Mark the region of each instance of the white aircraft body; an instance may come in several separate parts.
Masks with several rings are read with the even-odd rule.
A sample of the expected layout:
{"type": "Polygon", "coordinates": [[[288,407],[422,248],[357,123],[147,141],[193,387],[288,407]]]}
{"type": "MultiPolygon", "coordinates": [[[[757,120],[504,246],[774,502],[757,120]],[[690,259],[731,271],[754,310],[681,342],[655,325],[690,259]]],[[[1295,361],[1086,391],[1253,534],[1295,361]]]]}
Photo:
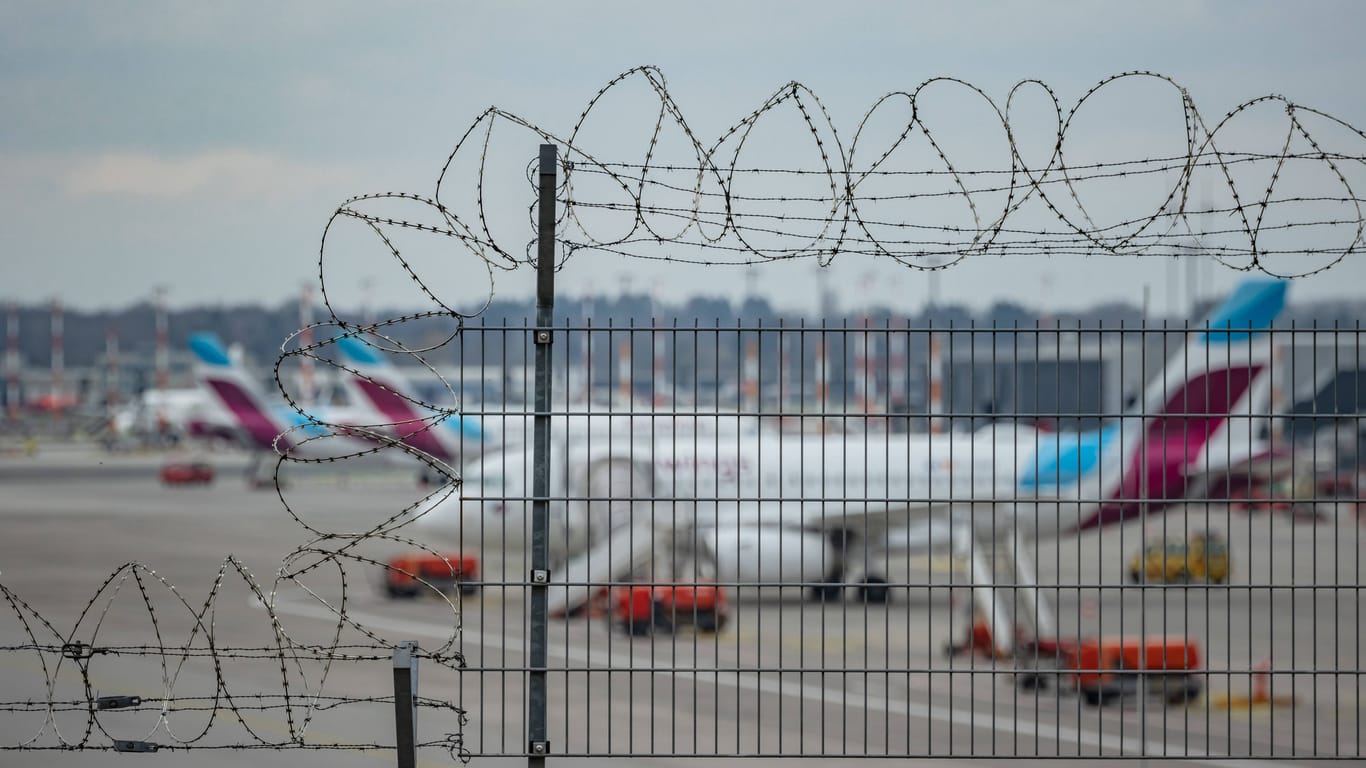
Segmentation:
{"type": "MultiPolygon", "coordinates": [[[[571,611],[589,599],[593,584],[622,579],[650,564],[654,573],[700,574],[738,585],[809,585],[833,595],[849,585],[861,587],[867,600],[886,599],[884,566],[892,555],[946,548],[970,557],[980,605],[991,605],[994,636],[1007,645],[1009,619],[990,596],[992,577],[985,553],[1007,550],[1015,561],[1019,585],[1031,586],[1034,576],[1024,542],[1058,536],[1163,509],[1194,491],[1207,494],[1274,466],[1274,459],[1254,433],[1269,409],[1271,342],[1264,332],[1285,306],[1285,282],[1246,282],[1200,326],[1151,382],[1136,409],[1091,432],[1048,432],[1017,423],[994,423],[970,434],[786,434],[761,430],[723,430],[713,434],[683,434],[671,429],[583,434],[553,422],[549,537],[559,590],[552,595],[552,609],[571,611]]],[[[530,535],[532,450],[528,446],[489,453],[463,467],[461,493],[431,504],[418,524],[464,548],[522,548],[530,535]]],[[[1031,605],[1041,632],[1051,620],[1044,607],[1031,605]]]]}
{"type": "Polygon", "coordinates": [[[122,436],[149,437],[214,437],[235,426],[234,420],[200,387],[161,390],[154,388],[145,390],[130,401],[114,409],[111,416],[111,426],[115,434],[122,436]]]}

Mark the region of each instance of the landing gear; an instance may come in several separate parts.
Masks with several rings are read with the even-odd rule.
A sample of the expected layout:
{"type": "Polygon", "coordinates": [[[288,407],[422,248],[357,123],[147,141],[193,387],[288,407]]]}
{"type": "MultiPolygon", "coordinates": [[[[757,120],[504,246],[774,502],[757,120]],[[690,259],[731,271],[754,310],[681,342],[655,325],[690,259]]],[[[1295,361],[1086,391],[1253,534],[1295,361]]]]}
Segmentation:
{"type": "Polygon", "coordinates": [[[872,605],[886,605],[890,600],[890,588],[888,579],[878,576],[869,576],[855,583],[848,583],[838,580],[833,580],[812,585],[809,589],[809,595],[812,602],[826,603],[839,602],[844,596],[847,587],[856,590],[857,599],[861,602],[872,605]]]}
{"type": "Polygon", "coordinates": [[[834,564],[826,573],[822,581],[809,587],[810,600],[822,603],[837,602],[844,597],[846,587],[853,589],[858,600],[864,604],[881,605],[888,603],[890,598],[889,580],[883,576],[870,573],[870,567],[882,562],[885,552],[881,550],[870,550],[867,546],[859,544],[853,531],[838,529],[827,533],[831,555],[834,559],[834,564]]]}
{"type": "Polygon", "coordinates": [[[810,596],[812,601],[821,603],[834,602],[841,600],[845,586],[843,583],[835,582],[829,582],[816,584],[810,587],[810,596]]]}
{"type": "Polygon", "coordinates": [[[862,581],[858,588],[859,599],[866,604],[886,605],[890,598],[890,590],[888,586],[888,580],[882,577],[869,576],[862,581]]]}

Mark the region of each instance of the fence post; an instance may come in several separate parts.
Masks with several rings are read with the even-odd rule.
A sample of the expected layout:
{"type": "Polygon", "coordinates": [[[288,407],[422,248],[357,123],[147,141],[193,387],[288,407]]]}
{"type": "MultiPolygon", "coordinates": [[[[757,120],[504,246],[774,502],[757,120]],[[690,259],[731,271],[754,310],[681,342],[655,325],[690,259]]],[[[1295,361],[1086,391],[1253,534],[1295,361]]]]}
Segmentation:
{"type": "Polygon", "coordinates": [[[532,518],[528,661],[528,761],[533,768],[543,766],[550,749],[547,733],[547,655],[548,544],[551,380],[551,352],[554,294],[554,242],[557,145],[542,144],[539,153],[539,189],[535,347],[535,372],[532,518]]]}
{"type": "Polygon", "coordinates": [[[418,679],[417,673],[418,645],[416,641],[402,641],[394,648],[393,655],[394,695],[397,763],[398,768],[416,768],[415,738],[418,679]]]}

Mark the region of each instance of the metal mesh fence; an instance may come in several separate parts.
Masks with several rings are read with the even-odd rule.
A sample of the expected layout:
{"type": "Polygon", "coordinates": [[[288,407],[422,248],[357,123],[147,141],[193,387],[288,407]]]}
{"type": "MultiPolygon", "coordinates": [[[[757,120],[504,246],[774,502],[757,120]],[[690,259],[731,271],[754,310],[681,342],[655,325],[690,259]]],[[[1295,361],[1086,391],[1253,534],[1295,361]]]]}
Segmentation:
{"type": "MultiPolygon", "coordinates": [[[[477,555],[485,576],[463,605],[467,744],[475,755],[528,755],[524,684],[536,611],[527,611],[530,586],[547,576],[546,755],[613,756],[1359,757],[1361,724],[1360,329],[1264,329],[1216,313],[1214,323],[1163,328],[631,327],[555,327],[547,494],[534,495],[533,409],[516,403],[516,390],[531,391],[532,329],[467,328],[456,352],[464,370],[499,371],[497,380],[457,381],[466,419],[479,419],[483,451],[464,464],[460,497],[433,507],[421,524],[458,551],[477,555]],[[533,501],[547,502],[548,574],[539,575],[530,558],[533,501]]],[[[1232,301],[1265,301],[1270,284],[1236,293],[1232,301]]]]}

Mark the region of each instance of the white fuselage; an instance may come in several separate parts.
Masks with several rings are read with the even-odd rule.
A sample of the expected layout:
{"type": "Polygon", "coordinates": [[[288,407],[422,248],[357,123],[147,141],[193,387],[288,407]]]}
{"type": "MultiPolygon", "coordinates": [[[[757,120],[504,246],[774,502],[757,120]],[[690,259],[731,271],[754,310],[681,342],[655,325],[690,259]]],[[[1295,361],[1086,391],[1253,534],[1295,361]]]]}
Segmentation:
{"type": "MultiPolygon", "coordinates": [[[[965,526],[988,532],[1023,523],[1019,510],[1047,504],[1049,530],[1069,530],[1100,494],[1088,493],[1062,504],[1055,488],[1044,494],[1019,492],[1021,467],[1051,435],[1023,425],[997,424],[970,434],[787,434],[765,431],[681,432],[659,431],[652,436],[606,429],[572,441],[561,432],[551,439],[549,508],[551,560],[560,562],[625,527],[687,530],[714,563],[722,581],[811,582],[829,577],[833,568],[851,557],[873,564],[893,552],[948,548],[952,527],[965,526]]],[[[428,509],[418,523],[464,550],[523,549],[531,534],[532,450],[526,446],[488,453],[465,466],[460,492],[428,509]]]]}

